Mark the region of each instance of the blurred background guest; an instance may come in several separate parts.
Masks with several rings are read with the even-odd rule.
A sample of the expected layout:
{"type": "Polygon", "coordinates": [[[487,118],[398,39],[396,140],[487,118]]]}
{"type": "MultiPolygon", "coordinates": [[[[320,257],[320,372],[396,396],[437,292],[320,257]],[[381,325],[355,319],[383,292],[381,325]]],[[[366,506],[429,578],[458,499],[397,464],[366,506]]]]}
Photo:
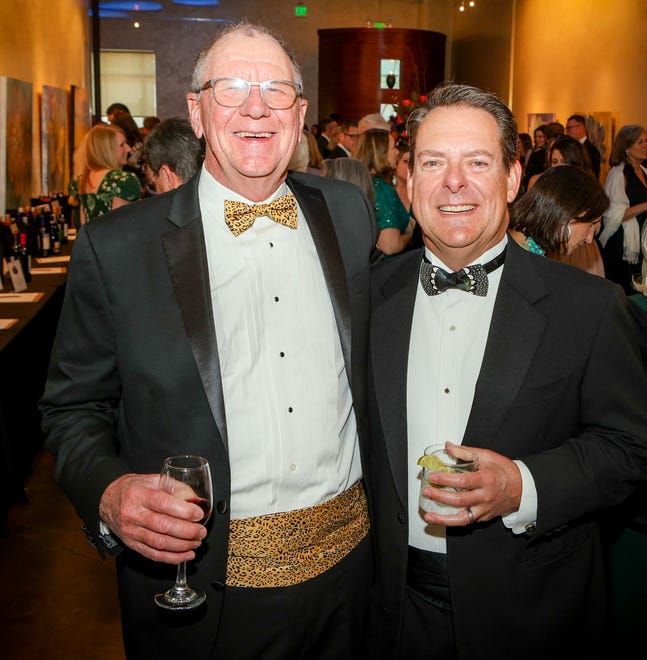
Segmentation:
{"type": "Polygon", "coordinates": [[[374,113],[363,116],[358,123],[359,132],[362,133],[370,129],[381,129],[386,131],[390,131],[391,127],[388,121],[385,120],[380,113],[374,113]]]}
{"type": "Polygon", "coordinates": [[[143,146],[143,137],[137,125],[131,115],[125,112],[115,112],[111,124],[120,129],[124,133],[129,149],[128,159],[123,169],[136,175],[140,180],[143,186],[145,179],[141,166],[141,154],[143,146]]]}
{"type": "Polygon", "coordinates": [[[364,163],[357,159],[351,157],[345,158],[327,159],[323,161],[322,168],[322,175],[327,177],[345,181],[353,184],[360,188],[367,197],[372,207],[375,207],[375,197],[372,179],[368,169],[364,163]]]}
{"type": "Polygon", "coordinates": [[[331,135],[334,129],[338,128],[338,124],[336,120],[329,116],[319,120],[318,124],[319,132],[316,139],[319,150],[323,159],[328,157],[328,153],[334,147],[331,144],[331,135]]]}
{"type": "MultiPolygon", "coordinates": [[[[510,209],[510,236],[527,250],[563,261],[563,257],[572,257],[582,245],[591,245],[600,226],[602,214],[608,209],[609,201],[602,186],[591,174],[575,166],[565,165],[547,170],[538,179],[536,185],[513,204],[510,209]]],[[[601,260],[597,251],[597,261],[573,260],[568,263],[594,274],[604,276],[601,260]]],[[[588,253],[580,253],[583,258],[588,253]]]]}
{"type": "Polygon", "coordinates": [[[141,128],[140,132],[142,137],[144,138],[148,136],[156,126],[160,124],[161,120],[155,116],[148,116],[144,118],[142,130],[141,128]]]}
{"type": "Polygon", "coordinates": [[[178,187],[190,179],[199,169],[204,159],[204,151],[203,144],[196,136],[188,120],[177,118],[172,118],[159,123],[145,139],[142,154],[143,168],[149,189],[155,193],[163,193],[178,187]]]}
{"type": "Polygon", "coordinates": [[[129,109],[124,103],[116,102],[111,104],[107,107],[106,112],[108,122],[112,123],[114,118],[118,114],[126,114],[130,115],[129,109]]]}
{"type": "MultiPolygon", "coordinates": [[[[548,148],[547,157],[547,169],[557,166],[566,165],[572,165],[591,172],[589,159],[584,147],[575,139],[565,135],[561,135],[551,141],[548,148]]],[[[542,173],[532,176],[528,183],[528,190],[532,189],[538,179],[542,173]]]]}
{"type": "Polygon", "coordinates": [[[610,207],[603,219],[603,229],[600,235],[600,240],[607,278],[621,285],[629,295],[633,293],[632,278],[641,275],[642,263],[645,255],[641,252],[641,231],[645,225],[647,214],[647,169],[641,165],[647,157],[647,132],[642,126],[633,124],[621,127],[614,141],[609,163],[612,167],[607,176],[605,183],[605,189],[610,200],[610,207]]]}
{"type": "Polygon", "coordinates": [[[599,180],[601,168],[601,154],[597,147],[589,140],[586,125],[586,118],[580,114],[573,114],[568,119],[565,128],[566,134],[578,140],[583,146],[591,164],[591,169],[597,180],[599,180]]]}
{"type": "Polygon", "coordinates": [[[534,149],[525,165],[522,183],[523,190],[527,190],[530,178],[544,171],[547,165],[547,150],[546,125],[541,125],[535,129],[533,134],[534,138],[534,149]]]}
{"type": "Polygon", "coordinates": [[[98,124],[92,128],[80,143],[75,161],[79,170],[78,176],[70,182],[70,195],[76,198],[80,204],[80,220],[82,224],[96,218],[113,209],[138,199],[143,195],[138,177],[131,173],[122,170],[127,161],[129,149],[124,133],[114,125],[98,124]]]}
{"type": "Polygon", "coordinates": [[[356,144],[359,134],[358,120],[346,120],[341,124],[339,132],[337,135],[336,146],[330,152],[328,157],[330,158],[349,157],[356,144]]]}
{"type": "Polygon", "coordinates": [[[384,129],[369,129],[360,134],[352,156],[364,162],[372,177],[375,199],[376,216],[379,232],[377,246],[385,255],[394,255],[402,252],[410,242],[414,223],[410,221],[409,214],[392,184],[398,156],[393,137],[384,129]]]}
{"type": "Polygon", "coordinates": [[[314,137],[307,129],[303,129],[301,139],[297,144],[288,165],[288,169],[294,171],[299,171],[317,175],[321,175],[321,165],[323,161],[314,137]]]}

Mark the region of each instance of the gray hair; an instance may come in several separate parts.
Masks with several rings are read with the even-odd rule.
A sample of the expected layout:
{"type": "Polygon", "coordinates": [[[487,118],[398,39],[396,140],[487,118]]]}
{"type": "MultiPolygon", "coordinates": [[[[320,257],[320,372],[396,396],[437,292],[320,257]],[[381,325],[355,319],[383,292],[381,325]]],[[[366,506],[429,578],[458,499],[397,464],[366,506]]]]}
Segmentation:
{"type": "Polygon", "coordinates": [[[289,59],[293,68],[294,82],[303,87],[303,81],[299,65],[294,54],[284,41],[264,26],[254,24],[244,21],[230,24],[223,28],[210,43],[201,49],[196,58],[192,79],[192,90],[198,94],[202,86],[206,81],[204,80],[206,63],[209,55],[213,49],[221,39],[232,34],[239,33],[247,37],[253,37],[259,35],[267,36],[275,41],[283,50],[289,59]]]}
{"type": "Polygon", "coordinates": [[[368,169],[364,163],[357,159],[349,157],[340,157],[333,159],[325,159],[322,164],[322,175],[326,177],[333,178],[351,183],[360,188],[366,195],[372,205],[374,205],[374,189],[372,179],[368,169]]]}
{"type": "Polygon", "coordinates": [[[629,124],[621,127],[616,135],[609,160],[610,166],[615,166],[626,162],[626,152],[638,139],[643,132],[646,132],[643,126],[635,124],[629,124]]]}
{"type": "Polygon", "coordinates": [[[199,169],[204,158],[204,150],[201,142],[196,136],[188,120],[177,118],[170,118],[157,125],[145,139],[142,153],[142,157],[152,171],[156,172],[165,164],[184,182],[188,181],[199,169]]]}
{"type": "Polygon", "coordinates": [[[432,110],[441,107],[453,106],[478,109],[486,111],[496,120],[505,171],[509,171],[511,164],[517,159],[517,125],[511,111],[501,99],[494,94],[472,86],[449,83],[444,83],[427,94],[427,101],[422,107],[413,111],[409,117],[407,124],[407,129],[410,136],[410,157],[409,168],[413,170],[415,155],[415,149],[417,133],[423,121],[432,110]]]}

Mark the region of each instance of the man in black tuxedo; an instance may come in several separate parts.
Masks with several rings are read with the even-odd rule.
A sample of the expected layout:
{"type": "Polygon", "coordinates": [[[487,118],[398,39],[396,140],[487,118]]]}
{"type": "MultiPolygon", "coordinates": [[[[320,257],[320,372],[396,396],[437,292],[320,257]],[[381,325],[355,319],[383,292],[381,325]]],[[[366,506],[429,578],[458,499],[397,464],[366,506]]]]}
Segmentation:
{"type": "Polygon", "coordinates": [[[206,140],[206,159],[200,172],[182,187],[109,214],[83,228],[75,243],[66,296],[42,406],[48,448],[57,455],[57,478],[72,499],[94,545],[116,553],[125,647],[129,658],[191,658],[280,659],[300,657],[345,659],[363,657],[368,591],[373,562],[362,467],[366,437],[365,384],[369,296],[369,258],[375,246],[375,223],[369,204],[356,187],[335,180],[287,173],[287,165],[300,135],[306,109],[298,66],[282,44],[262,27],[240,23],[225,30],[198,57],[187,102],[194,132],[206,140]],[[158,474],[165,456],[196,453],[209,459],[213,484],[213,516],[206,528],[196,522],[203,514],[198,506],[172,496],[160,487],[158,474]],[[172,585],[177,563],[188,561],[188,582],[207,592],[206,604],[185,614],[157,609],[152,597],[172,585]]]}
{"type": "Polygon", "coordinates": [[[569,117],[565,126],[566,134],[578,140],[586,150],[591,164],[591,168],[597,179],[599,180],[601,168],[601,154],[597,147],[589,140],[586,125],[586,120],[584,116],[579,114],[574,114],[569,117]]]}
{"type": "Polygon", "coordinates": [[[347,120],[342,123],[337,145],[332,150],[328,152],[328,158],[350,157],[355,147],[360,133],[359,134],[358,122],[355,120],[347,120]]]}
{"type": "Polygon", "coordinates": [[[446,85],[429,94],[427,105],[412,116],[409,191],[415,216],[423,231],[425,248],[379,265],[372,279],[372,313],[369,364],[369,418],[372,429],[369,476],[378,571],[373,657],[487,660],[599,657],[605,625],[603,572],[596,516],[601,509],[621,503],[647,474],[647,409],[643,402],[647,384],[624,295],[616,285],[526,251],[507,238],[508,205],[516,196],[522,169],[515,158],[516,128],[511,112],[496,96],[468,86],[446,85]],[[421,496],[459,509],[451,514],[424,513],[419,507],[421,484],[417,461],[429,444],[461,443],[478,454],[479,471],[461,474],[433,473],[433,484],[461,488],[457,493],[426,485],[421,496]]]}
{"type": "Polygon", "coordinates": [[[317,138],[317,145],[321,154],[324,159],[330,157],[331,137],[332,133],[338,126],[337,121],[331,117],[327,117],[319,120],[320,133],[317,138]]]}

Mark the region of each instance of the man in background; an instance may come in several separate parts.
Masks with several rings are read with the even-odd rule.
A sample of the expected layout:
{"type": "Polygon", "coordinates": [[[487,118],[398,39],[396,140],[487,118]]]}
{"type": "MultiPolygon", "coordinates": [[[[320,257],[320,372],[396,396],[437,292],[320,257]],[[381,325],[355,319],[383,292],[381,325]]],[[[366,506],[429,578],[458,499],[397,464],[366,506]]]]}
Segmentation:
{"type": "Polygon", "coordinates": [[[329,157],[331,142],[331,137],[333,132],[339,125],[337,121],[331,117],[326,117],[319,121],[320,134],[317,137],[317,145],[321,154],[324,159],[329,157]]]}
{"type": "Polygon", "coordinates": [[[597,147],[589,140],[586,125],[586,120],[584,116],[580,114],[573,114],[568,119],[565,128],[567,134],[580,142],[586,150],[591,164],[591,168],[598,180],[599,180],[601,168],[601,155],[597,147]]]}
{"type": "Polygon", "coordinates": [[[342,123],[340,132],[338,138],[338,143],[334,149],[329,152],[329,158],[350,157],[353,150],[356,145],[359,134],[358,122],[355,120],[347,120],[342,123]]]}
{"type": "Polygon", "coordinates": [[[148,187],[155,193],[163,193],[178,187],[187,181],[199,170],[204,158],[204,149],[188,121],[180,118],[170,118],[158,124],[146,138],[144,142],[142,154],[143,168],[148,187]]]}

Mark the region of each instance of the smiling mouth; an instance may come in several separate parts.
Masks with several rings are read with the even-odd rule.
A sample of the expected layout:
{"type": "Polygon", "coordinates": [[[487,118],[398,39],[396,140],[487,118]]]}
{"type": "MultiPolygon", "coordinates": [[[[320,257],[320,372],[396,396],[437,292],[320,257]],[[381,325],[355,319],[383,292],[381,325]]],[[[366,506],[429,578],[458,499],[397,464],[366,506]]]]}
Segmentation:
{"type": "Polygon", "coordinates": [[[440,212],[445,213],[463,213],[471,211],[475,209],[475,205],[467,204],[460,205],[447,205],[439,207],[440,212]]]}
{"type": "Polygon", "coordinates": [[[271,138],[274,134],[271,132],[248,132],[240,131],[235,133],[236,136],[242,138],[260,139],[271,138]]]}

